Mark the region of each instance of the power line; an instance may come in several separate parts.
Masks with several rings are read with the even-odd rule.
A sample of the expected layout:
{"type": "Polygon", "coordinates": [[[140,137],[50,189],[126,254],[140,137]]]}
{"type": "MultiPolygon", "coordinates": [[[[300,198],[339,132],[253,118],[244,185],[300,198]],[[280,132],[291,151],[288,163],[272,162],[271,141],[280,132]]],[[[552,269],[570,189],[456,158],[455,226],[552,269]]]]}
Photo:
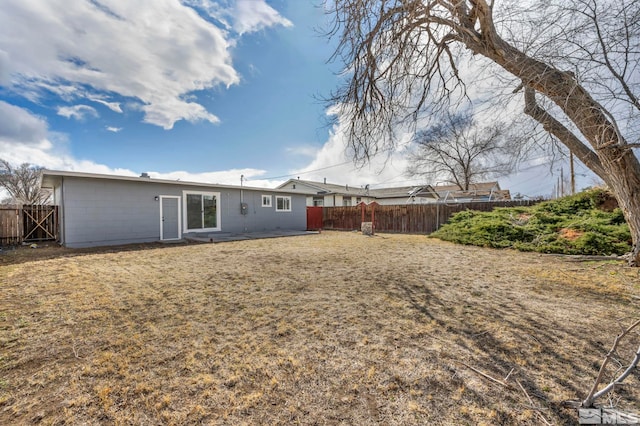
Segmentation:
{"type": "MultiPolygon", "coordinates": [[[[354,162],[350,160],[342,163],[332,165],[316,169],[300,172],[293,173],[279,176],[271,177],[266,177],[260,178],[261,180],[274,179],[278,179],[295,176],[307,174],[328,169],[345,165],[352,163],[354,162]]],[[[388,153],[396,150],[395,146],[385,149],[381,150],[367,157],[370,159],[384,153],[388,153]]]]}
{"type": "MultiPolygon", "coordinates": [[[[280,179],[303,175],[342,166],[352,163],[352,161],[346,161],[341,163],[331,165],[315,169],[276,176],[268,177],[260,177],[259,180],[267,180],[280,179]]],[[[397,181],[393,180],[403,175],[402,174],[383,182],[379,182],[371,185],[377,187],[384,187],[382,186],[396,183],[415,182],[415,179],[410,179],[397,181]]],[[[548,163],[529,165],[528,166],[517,170],[516,175],[520,173],[544,166],[548,167],[548,163]]],[[[548,158],[548,155],[528,159],[525,164],[548,158]]],[[[576,165],[586,171],[591,171],[579,162],[576,165]]],[[[514,186],[519,184],[531,178],[523,178],[523,180],[514,182],[514,186]]],[[[391,149],[380,151],[379,152],[371,156],[371,158],[389,150],[391,149]]],[[[582,174],[578,173],[579,176],[586,177],[586,174],[582,174]]]]}
{"type": "Polygon", "coordinates": [[[269,177],[262,177],[259,179],[263,180],[278,179],[295,176],[307,174],[332,168],[342,166],[353,162],[350,161],[345,162],[316,169],[300,172],[289,174],[279,176],[269,177]]]}

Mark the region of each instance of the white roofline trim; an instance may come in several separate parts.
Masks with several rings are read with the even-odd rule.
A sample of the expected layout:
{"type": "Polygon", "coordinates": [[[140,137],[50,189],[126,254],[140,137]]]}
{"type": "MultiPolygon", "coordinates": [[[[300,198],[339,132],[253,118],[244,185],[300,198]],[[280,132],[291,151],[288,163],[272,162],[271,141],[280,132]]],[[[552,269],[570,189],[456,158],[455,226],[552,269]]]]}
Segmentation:
{"type": "Polygon", "coordinates": [[[93,179],[102,179],[120,181],[126,181],[147,183],[168,184],[188,186],[194,186],[240,190],[243,189],[255,191],[306,195],[304,193],[288,190],[259,187],[254,187],[233,185],[198,182],[175,180],[158,179],[146,177],[101,174],[95,173],[68,171],[60,171],[46,169],[42,171],[41,182],[44,186],[47,177],[53,178],[60,177],[69,177],[93,179]]]}

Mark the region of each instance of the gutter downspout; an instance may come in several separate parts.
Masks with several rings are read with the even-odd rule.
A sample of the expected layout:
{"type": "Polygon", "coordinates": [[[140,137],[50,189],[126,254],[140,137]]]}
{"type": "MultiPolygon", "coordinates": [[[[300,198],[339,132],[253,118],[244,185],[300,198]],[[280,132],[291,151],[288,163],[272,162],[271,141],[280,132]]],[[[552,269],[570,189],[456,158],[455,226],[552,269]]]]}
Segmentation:
{"type": "Polygon", "coordinates": [[[64,176],[61,176],[60,206],[59,207],[59,219],[58,217],[59,222],[61,238],[61,245],[66,246],[66,223],[65,219],[64,194],[65,190],[64,185],[64,176]]]}
{"type": "Polygon", "coordinates": [[[244,202],[243,195],[243,185],[244,175],[241,175],[241,179],[240,186],[241,187],[240,192],[240,200],[242,204],[244,202]]]}
{"type": "Polygon", "coordinates": [[[241,178],[240,193],[240,202],[241,200],[240,209],[243,222],[243,231],[247,233],[247,219],[246,215],[248,214],[248,211],[245,211],[244,196],[243,183],[244,179],[244,175],[242,174],[240,180],[241,178]]]}

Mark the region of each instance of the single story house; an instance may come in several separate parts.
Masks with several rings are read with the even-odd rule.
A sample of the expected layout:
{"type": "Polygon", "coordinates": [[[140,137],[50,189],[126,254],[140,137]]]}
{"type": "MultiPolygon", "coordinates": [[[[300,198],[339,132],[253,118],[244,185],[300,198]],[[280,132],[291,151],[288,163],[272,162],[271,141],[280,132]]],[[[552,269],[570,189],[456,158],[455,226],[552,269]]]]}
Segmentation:
{"type": "Polygon", "coordinates": [[[43,170],[42,187],[51,189],[58,212],[60,243],[68,247],[83,247],[176,240],[191,236],[214,238],[216,233],[241,233],[284,230],[304,231],[306,227],[306,195],[284,190],[154,179],[144,173],[139,177],[122,176],[64,171],[43,170]]]}
{"type": "Polygon", "coordinates": [[[326,179],[322,182],[309,181],[297,179],[291,179],[278,186],[278,189],[285,190],[297,193],[306,194],[307,198],[306,205],[320,207],[349,206],[354,206],[361,202],[369,203],[375,200],[375,197],[368,195],[369,189],[366,187],[355,187],[347,185],[340,185],[327,183],[326,179]]]}

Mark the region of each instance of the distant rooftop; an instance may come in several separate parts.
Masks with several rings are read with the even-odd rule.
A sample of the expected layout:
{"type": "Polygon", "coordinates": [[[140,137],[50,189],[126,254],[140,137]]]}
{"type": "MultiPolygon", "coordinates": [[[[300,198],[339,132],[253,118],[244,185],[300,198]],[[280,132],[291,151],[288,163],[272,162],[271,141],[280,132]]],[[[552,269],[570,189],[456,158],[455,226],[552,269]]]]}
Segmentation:
{"type": "Polygon", "coordinates": [[[458,185],[440,185],[436,186],[428,185],[419,185],[396,187],[391,187],[370,189],[367,187],[348,185],[343,185],[299,179],[291,179],[277,187],[280,189],[295,184],[300,184],[313,189],[315,193],[319,195],[334,194],[353,196],[364,196],[381,199],[396,198],[423,197],[438,199],[483,199],[487,198],[498,199],[510,199],[510,194],[508,190],[502,190],[497,181],[471,184],[468,191],[462,191],[458,185]]]}

